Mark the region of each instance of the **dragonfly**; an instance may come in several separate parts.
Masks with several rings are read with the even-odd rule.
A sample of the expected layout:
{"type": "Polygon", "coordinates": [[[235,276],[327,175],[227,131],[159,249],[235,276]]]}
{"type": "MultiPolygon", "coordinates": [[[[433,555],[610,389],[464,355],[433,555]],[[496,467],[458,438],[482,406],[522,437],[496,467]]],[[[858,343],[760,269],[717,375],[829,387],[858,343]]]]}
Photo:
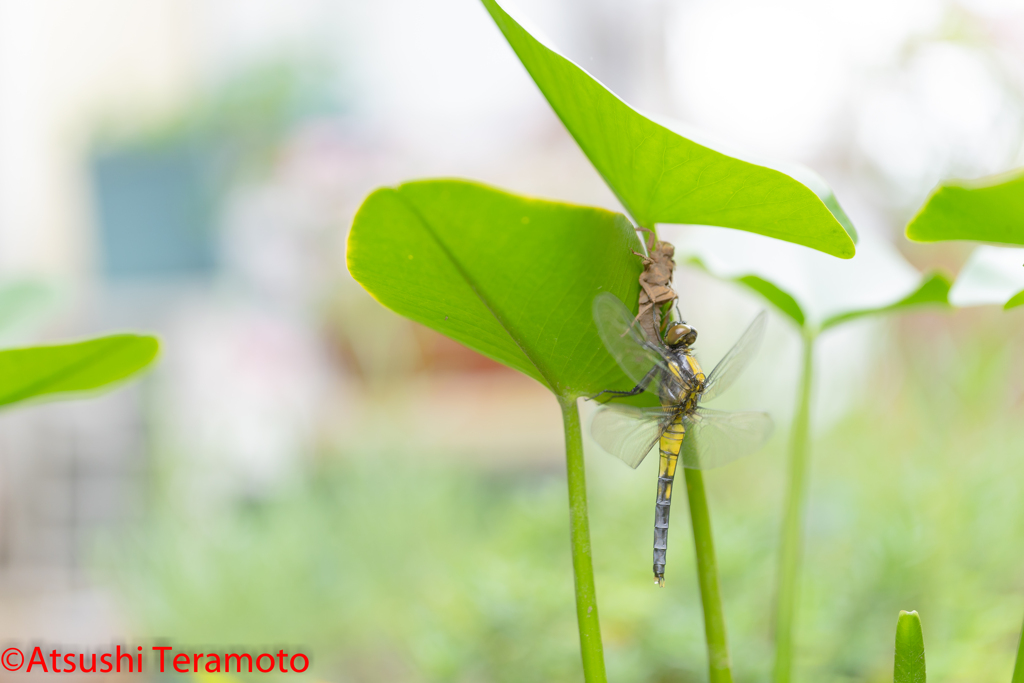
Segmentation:
{"type": "Polygon", "coordinates": [[[591,422],[591,434],[597,444],[635,469],[657,445],[660,457],[655,516],[653,565],[655,583],[663,587],[672,487],[678,461],[686,468],[707,469],[721,466],[757,451],[771,436],[773,425],[770,416],[762,412],[726,412],[706,408],[699,405],[718,396],[728,389],[757,352],[764,335],[767,317],[764,311],[759,314],[732,348],[706,376],[695,357],[696,329],[684,322],[669,323],[657,342],[649,341],[635,325],[635,317],[615,295],[604,291],[593,302],[593,315],[602,341],[623,371],[637,385],[629,391],[605,390],[590,398],[604,404],[591,422]],[[660,405],[656,407],[638,407],[607,402],[644,393],[656,395],[660,405]]]}

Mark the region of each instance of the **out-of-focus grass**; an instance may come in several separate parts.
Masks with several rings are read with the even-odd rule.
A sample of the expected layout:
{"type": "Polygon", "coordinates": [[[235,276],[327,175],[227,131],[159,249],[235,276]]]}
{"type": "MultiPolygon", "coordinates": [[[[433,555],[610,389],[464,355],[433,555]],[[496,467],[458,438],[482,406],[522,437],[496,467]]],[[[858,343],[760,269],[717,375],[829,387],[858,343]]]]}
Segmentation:
{"type": "MultiPolygon", "coordinates": [[[[317,674],[331,681],[569,681],[580,679],[570,566],[564,478],[536,472],[499,473],[431,463],[431,453],[351,454],[334,459],[277,499],[199,515],[166,500],[120,555],[116,576],[127,606],[147,635],[170,636],[183,643],[301,644],[314,653],[317,674]]],[[[901,322],[878,364],[866,367],[872,389],[861,406],[815,440],[797,666],[800,681],[891,681],[893,629],[900,608],[920,611],[927,637],[929,672],[936,680],[1008,681],[1024,604],[1024,411],[1021,398],[1024,356],[1016,319],[967,312],[948,318],[926,313],[901,322]]],[[[704,680],[704,644],[685,500],[676,500],[665,590],[652,585],[650,562],[656,464],[648,461],[636,473],[596,451],[588,459],[594,557],[610,680],[622,681],[704,680]]],[[[784,437],[780,434],[766,452],[708,475],[734,663],[738,681],[764,680],[771,667],[769,627],[781,493],[784,437]]]]}

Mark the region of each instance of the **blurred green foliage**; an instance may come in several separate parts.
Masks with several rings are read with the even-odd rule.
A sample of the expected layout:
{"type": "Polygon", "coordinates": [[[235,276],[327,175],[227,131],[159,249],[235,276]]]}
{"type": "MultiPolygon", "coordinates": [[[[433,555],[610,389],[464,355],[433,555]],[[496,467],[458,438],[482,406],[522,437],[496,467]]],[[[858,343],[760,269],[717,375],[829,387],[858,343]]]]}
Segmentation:
{"type": "MultiPolygon", "coordinates": [[[[133,541],[105,558],[128,611],[144,634],[170,636],[183,643],[298,643],[314,651],[317,673],[331,681],[578,681],[579,657],[572,593],[564,478],[535,470],[485,471],[439,459],[438,454],[354,452],[322,460],[305,482],[270,500],[198,512],[184,500],[164,495],[133,541]]],[[[1024,474],[1024,364],[1019,313],[972,309],[951,315],[921,312],[887,322],[887,351],[868,369],[871,390],[847,416],[818,435],[810,499],[796,678],[813,682],[890,681],[893,673],[893,615],[906,606],[919,610],[929,627],[929,667],[934,680],[1007,681],[1011,673],[1023,602],[1024,500],[1018,493],[1024,474]]],[[[609,679],[633,681],[704,680],[705,650],[691,539],[684,523],[669,550],[673,576],[664,590],[651,586],[649,560],[655,461],[644,464],[638,474],[593,450],[588,459],[593,545],[609,679]]],[[[737,681],[765,680],[771,665],[770,617],[786,439],[778,437],[766,452],[707,474],[737,681]]]]}
{"type": "Polygon", "coordinates": [[[56,297],[56,288],[49,283],[40,280],[20,279],[0,283],[0,334],[7,335],[11,329],[25,324],[25,322],[37,319],[47,312],[56,297]]]}
{"type": "Polygon", "coordinates": [[[282,140],[298,123],[313,117],[335,115],[346,109],[342,78],[329,59],[315,54],[299,56],[285,54],[250,64],[231,72],[218,82],[198,91],[184,106],[165,116],[127,123],[117,120],[104,122],[97,131],[94,145],[98,153],[137,151],[183,147],[207,149],[216,154],[214,173],[233,179],[235,175],[243,178],[264,173],[277,154],[282,140]]]}

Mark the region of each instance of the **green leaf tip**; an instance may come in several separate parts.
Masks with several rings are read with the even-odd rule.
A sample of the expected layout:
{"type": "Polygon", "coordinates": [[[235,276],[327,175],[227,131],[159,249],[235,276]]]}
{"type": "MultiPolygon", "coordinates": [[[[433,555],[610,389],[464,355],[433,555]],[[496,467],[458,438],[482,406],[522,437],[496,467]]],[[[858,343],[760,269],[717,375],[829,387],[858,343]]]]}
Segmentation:
{"type": "Polygon", "coordinates": [[[541,382],[564,401],[625,385],[628,381],[602,344],[591,316],[593,298],[601,291],[610,291],[636,310],[642,261],[632,253],[643,247],[626,216],[602,209],[524,197],[476,183],[451,179],[418,181],[371,192],[357,212],[348,238],[347,265],[352,276],[383,305],[541,382]]]}
{"type": "Polygon", "coordinates": [[[971,181],[952,181],[942,184],[933,191],[926,202],[905,228],[907,238],[914,241],[929,242],[952,240],[969,240],[1018,245],[1024,245],[1024,169],[971,181]]]}
{"type": "Polygon", "coordinates": [[[898,619],[895,642],[894,673],[894,683],[926,683],[926,674],[925,653],[922,628],[920,617],[916,611],[901,611],[898,619]]]}
{"type": "Polygon", "coordinates": [[[856,244],[843,224],[852,225],[823,181],[802,182],[784,171],[735,158],[687,138],[637,112],[576,64],[540,42],[493,0],[481,1],[559,118],[637,224],[651,226],[660,223],[709,225],[743,230],[806,246],[840,258],[853,258],[856,244]]]}
{"type": "Polygon", "coordinates": [[[100,389],[130,377],[152,363],[159,350],[159,341],[152,335],[116,334],[74,343],[0,350],[0,407],[39,397],[86,392],[100,389]]]}

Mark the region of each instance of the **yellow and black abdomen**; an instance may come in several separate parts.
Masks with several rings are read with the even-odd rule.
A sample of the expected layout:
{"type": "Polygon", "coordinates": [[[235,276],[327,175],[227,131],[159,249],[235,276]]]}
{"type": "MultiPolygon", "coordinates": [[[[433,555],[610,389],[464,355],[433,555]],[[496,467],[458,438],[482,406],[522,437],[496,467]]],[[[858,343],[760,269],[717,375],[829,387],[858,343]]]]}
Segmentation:
{"type": "Polygon", "coordinates": [[[682,421],[683,413],[680,409],[670,424],[661,435],[659,442],[660,455],[654,536],[653,569],[656,583],[664,586],[664,571],[666,562],[667,542],[673,482],[685,432],[685,428],[682,421]]]}
{"type": "Polygon", "coordinates": [[[662,384],[660,394],[663,406],[675,410],[675,415],[660,436],[659,443],[660,456],[654,537],[654,573],[656,582],[663,587],[672,490],[673,482],[686,430],[683,421],[685,415],[695,410],[705,385],[706,378],[691,350],[687,347],[673,350],[675,360],[667,365],[671,375],[662,384]]]}

